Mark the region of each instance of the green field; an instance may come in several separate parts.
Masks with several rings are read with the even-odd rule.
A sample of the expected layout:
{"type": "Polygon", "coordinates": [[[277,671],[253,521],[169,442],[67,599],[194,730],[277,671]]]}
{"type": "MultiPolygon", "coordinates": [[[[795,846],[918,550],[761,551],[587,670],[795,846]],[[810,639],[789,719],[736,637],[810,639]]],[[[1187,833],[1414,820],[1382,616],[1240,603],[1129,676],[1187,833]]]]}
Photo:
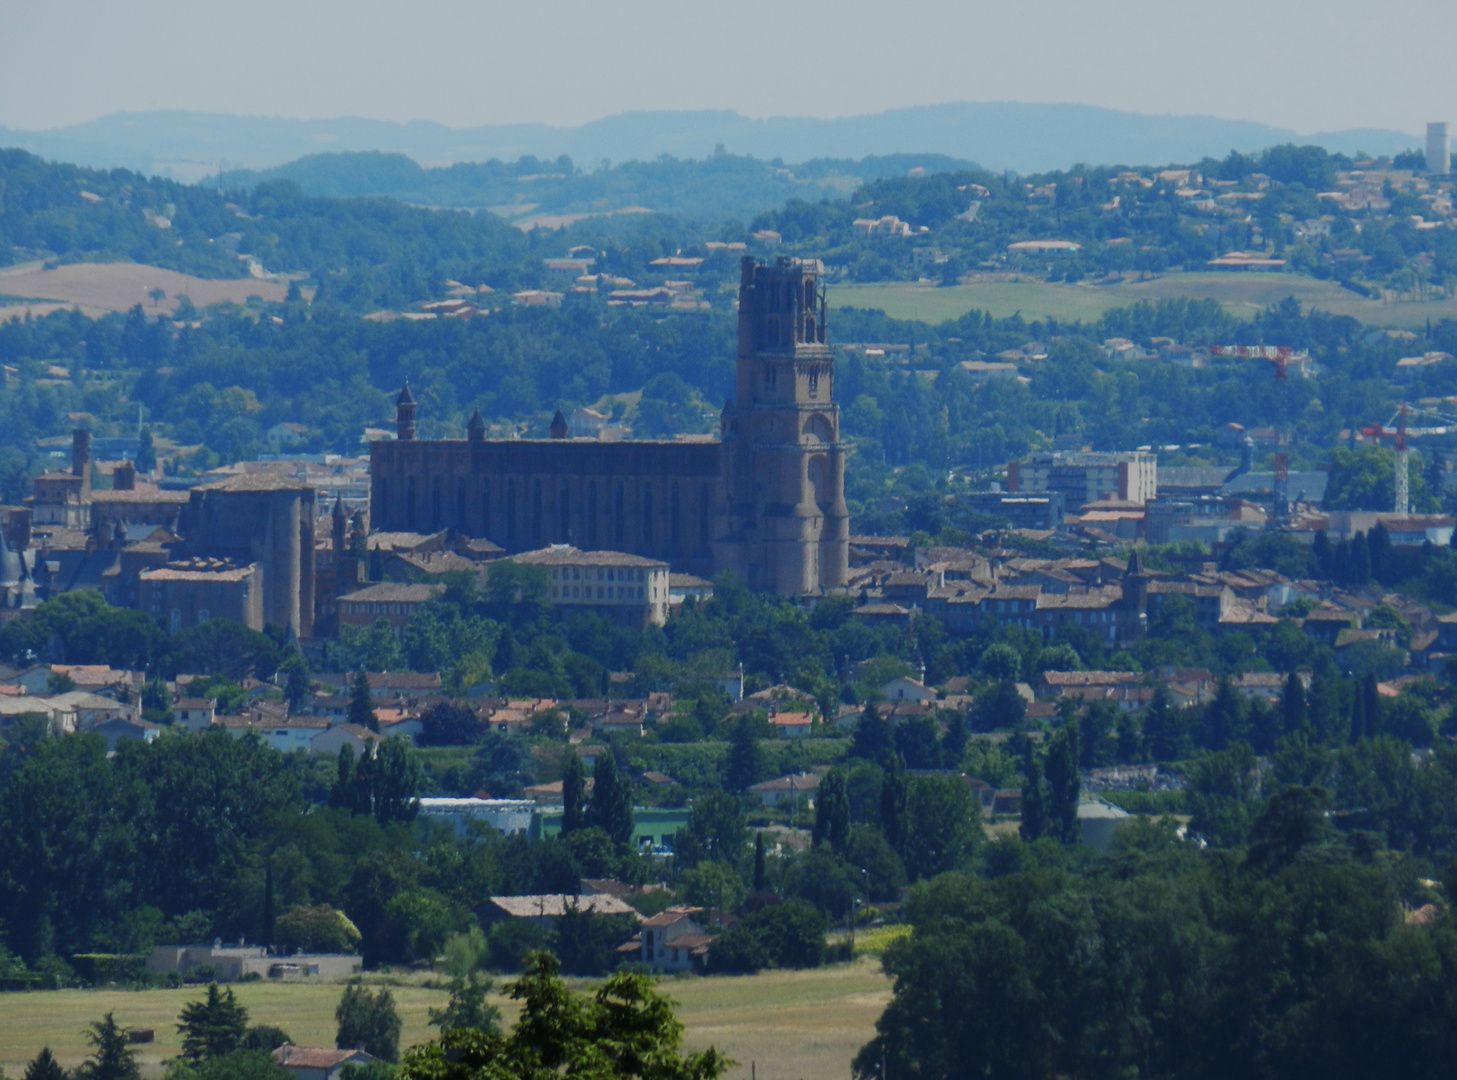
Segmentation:
{"type": "MultiPolygon", "coordinates": [[[[670,979],[662,987],[679,1005],[678,1014],[687,1027],[686,1041],[693,1050],[714,1045],[741,1064],[728,1075],[736,1080],[754,1075],[761,1080],[844,1080],[854,1053],[872,1036],[874,1024],[889,997],[889,986],[876,961],[865,957],[855,962],[801,972],[770,972],[754,976],[670,979]]],[[[181,1052],[175,1020],[183,1005],[202,996],[200,987],[177,990],[76,990],[0,993],[0,1069],[15,1078],[42,1047],[49,1045],[67,1069],[82,1063],[88,1050],[83,1033],[89,1023],[110,1011],[124,1028],[153,1028],[157,1041],[139,1047],[138,1059],[148,1077],[160,1076],[164,1060],[181,1052]]],[[[299,1045],[332,1045],[335,1028],[333,1013],[342,989],[338,983],[236,983],[235,990],[253,1022],[278,1025],[299,1045]]],[[[433,1037],[426,1009],[444,1005],[446,993],[416,985],[391,986],[404,1026],[405,1046],[433,1037]]],[[[508,1019],[514,1014],[514,1002],[496,1000],[508,1019]]]]}
{"type": "Polygon", "coordinates": [[[1248,317],[1267,306],[1293,295],[1304,308],[1351,316],[1373,326],[1422,328],[1428,320],[1457,319],[1457,300],[1393,303],[1365,299],[1334,283],[1296,274],[1203,272],[1165,275],[1147,281],[1112,285],[1062,284],[1028,281],[983,281],[943,288],[918,284],[839,285],[830,290],[830,306],[867,309],[879,308],[894,318],[917,320],[934,325],[974,310],[986,311],[1001,319],[1019,312],[1025,320],[1093,321],[1110,309],[1127,306],[1139,301],[1181,297],[1215,299],[1236,316],[1248,317]]]}

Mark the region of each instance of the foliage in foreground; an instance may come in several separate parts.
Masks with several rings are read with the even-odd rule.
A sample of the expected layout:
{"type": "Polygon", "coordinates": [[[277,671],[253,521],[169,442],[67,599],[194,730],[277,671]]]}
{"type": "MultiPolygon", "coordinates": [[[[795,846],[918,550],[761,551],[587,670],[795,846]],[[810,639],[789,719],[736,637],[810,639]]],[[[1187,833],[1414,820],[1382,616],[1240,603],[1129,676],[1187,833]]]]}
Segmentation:
{"type": "Polygon", "coordinates": [[[571,992],[559,975],[556,960],[548,954],[535,953],[522,977],[510,986],[510,996],[522,1002],[522,1014],[510,1036],[469,1029],[453,1031],[407,1052],[399,1080],[540,1080],[565,1074],[587,1078],[639,1077],[643,1080],[717,1080],[732,1063],[715,1050],[681,1054],[682,1029],[668,998],[656,992],[647,976],[619,972],[611,976],[591,996],[571,992]]]}
{"type": "Polygon", "coordinates": [[[1410,1076],[1442,1076],[1457,1049],[1457,997],[1451,990],[1457,963],[1457,918],[1422,905],[1440,897],[1410,860],[1387,850],[1370,834],[1341,835],[1326,817],[1323,792],[1293,786],[1268,800],[1243,852],[1207,852],[1175,840],[1172,826],[1133,824],[1118,854],[1073,872],[1055,862],[1056,847],[1008,842],[1001,863],[1023,870],[987,879],[951,873],[914,888],[907,908],[914,935],[890,946],[883,963],[894,980],[894,997],[854,1065],[861,1080],[964,1075],[1025,1080],[1062,1076],[1200,1080],[1239,1076],[1260,1078],[1410,1076]],[[1415,907],[1423,918],[1403,919],[1415,907]]]}

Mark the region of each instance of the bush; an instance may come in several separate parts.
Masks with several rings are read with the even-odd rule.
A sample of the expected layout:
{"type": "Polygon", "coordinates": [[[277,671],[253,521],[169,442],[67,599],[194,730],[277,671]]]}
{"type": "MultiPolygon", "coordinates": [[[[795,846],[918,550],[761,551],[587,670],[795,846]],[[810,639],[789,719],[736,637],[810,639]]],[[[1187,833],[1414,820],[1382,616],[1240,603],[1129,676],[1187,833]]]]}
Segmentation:
{"type": "Polygon", "coordinates": [[[523,970],[529,953],[539,951],[549,951],[551,943],[551,935],[548,930],[525,920],[509,919],[496,923],[487,933],[488,952],[490,965],[496,971],[515,972],[523,970]]]}
{"type": "Polygon", "coordinates": [[[356,953],[361,941],[361,933],[344,914],[326,903],[312,906],[296,906],[275,921],[276,933],[288,949],[327,953],[356,953]]]}

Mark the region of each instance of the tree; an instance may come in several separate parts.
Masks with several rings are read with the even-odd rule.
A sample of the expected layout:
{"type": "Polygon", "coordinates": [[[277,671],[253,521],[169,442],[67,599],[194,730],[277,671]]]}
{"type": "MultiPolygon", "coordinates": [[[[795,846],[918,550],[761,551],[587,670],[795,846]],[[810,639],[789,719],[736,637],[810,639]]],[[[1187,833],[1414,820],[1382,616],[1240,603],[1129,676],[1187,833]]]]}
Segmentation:
{"type": "Polygon", "coordinates": [[[140,1080],[140,1073],[135,1060],[135,1051],[131,1048],[127,1034],[116,1022],[113,1013],[108,1012],[101,1020],[92,1023],[85,1036],[92,1049],[92,1054],[80,1068],[79,1073],[85,1080],[140,1080]]]}
{"type": "Polygon", "coordinates": [[[429,1008],[428,1013],[430,1025],[439,1027],[443,1035],[458,1031],[472,1030],[488,1034],[496,1034],[500,1031],[500,1010],[486,1001],[493,984],[473,971],[461,975],[454,976],[449,983],[450,997],[447,1005],[444,1009],[429,1008]]]}
{"type": "Polygon", "coordinates": [[[740,718],[731,735],[729,755],[725,772],[725,784],[731,791],[744,791],[763,777],[763,759],[755,726],[747,716],[740,718]]]}
{"type": "Polygon", "coordinates": [[[883,765],[892,753],[892,735],[889,724],[881,719],[873,704],[869,704],[863,709],[854,729],[849,756],[883,765]]]}
{"type": "Polygon", "coordinates": [[[753,889],[755,893],[763,893],[767,887],[766,858],[765,844],[762,831],[755,831],[754,848],[753,889]]]}
{"type": "Polygon", "coordinates": [[[615,949],[631,938],[637,928],[636,917],[629,915],[607,915],[580,908],[570,903],[561,917],[555,920],[553,931],[553,951],[557,956],[563,971],[575,976],[601,976],[606,974],[616,958],[615,949]]]}
{"type": "Polygon", "coordinates": [[[347,722],[377,732],[378,726],[366,671],[359,669],[353,678],[347,713],[347,722]]]}
{"type": "Polygon", "coordinates": [[[849,842],[850,826],[850,808],[844,773],[839,769],[832,769],[823,779],[816,795],[815,818],[812,837],[815,844],[827,844],[836,855],[843,854],[849,842]]]}
{"type": "Polygon", "coordinates": [[[902,758],[897,754],[891,754],[887,764],[881,788],[880,811],[880,826],[888,844],[900,857],[904,858],[907,835],[907,807],[910,781],[902,758]]]}
{"type": "Polygon", "coordinates": [[[154,442],[150,426],[143,426],[140,433],[138,450],[134,463],[136,470],[141,473],[149,473],[156,469],[157,463],[154,442]]]}
{"type": "Polygon", "coordinates": [[[655,992],[648,977],[620,972],[612,975],[590,996],[575,994],[562,982],[556,960],[547,953],[533,953],[522,977],[508,988],[512,997],[522,1002],[521,1017],[508,1037],[471,1030],[456,1031],[411,1049],[400,1073],[401,1080],[477,1080],[482,1077],[519,1078],[587,1074],[600,1080],[717,1080],[731,1063],[714,1049],[684,1055],[680,1053],[683,1029],[667,999],[655,992]]]}
{"type": "Polygon", "coordinates": [[[389,990],[383,987],[373,994],[355,981],[346,987],[335,1013],[337,1026],[336,1046],[341,1049],[361,1049],[385,1061],[394,1062],[399,1060],[399,1042],[402,1025],[389,990]]]}
{"type": "Polygon", "coordinates": [[[23,1075],[23,1080],[66,1080],[66,1071],[55,1058],[48,1046],[42,1048],[38,1055],[28,1064],[23,1075]]]}
{"type": "Polygon", "coordinates": [[[748,831],[743,810],[737,798],[728,792],[711,791],[694,802],[687,829],[678,831],[674,839],[675,862],[681,867],[689,868],[706,861],[720,861],[738,868],[743,862],[748,844],[748,831]]]}
{"type": "Polygon", "coordinates": [[[300,655],[288,664],[287,677],[284,694],[291,712],[297,712],[308,698],[311,688],[307,664],[300,655]]]}
{"type": "Polygon", "coordinates": [[[356,953],[361,941],[360,932],[344,914],[328,904],[309,905],[300,905],[292,908],[275,921],[276,935],[285,949],[330,953],[356,953]]]}
{"type": "Polygon", "coordinates": [[[630,846],[633,834],[633,810],[631,781],[618,769],[614,755],[610,751],[598,757],[594,770],[594,787],[590,810],[590,823],[602,829],[615,844],[622,848],[630,846]]]}
{"type": "Polygon", "coordinates": [[[564,836],[587,827],[588,808],[585,803],[585,772],[581,757],[573,752],[568,762],[563,778],[563,811],[561,831],[564,836]]]}
{"type": "Polygon", "coordinates": [[[182,1009],[177,1027],[182,1036],[182,1056],[194,1064],[227,1055],[240,1048],[248,1027],[248,1012],[237,1001],[232,989],[221,990],[215,981],[207,986],[205,999],[189,1003],[182,1009]]]}
{"type": "Polygon", "coordinates": [[[246,1051],[258,1051],[271,1052],[286,1043],[291,1043],[292,1039],[285,1031],[275,1025],[259,1024],[248,1028],[239,1049],[246,1051]]]}
{"type": "Polygon", "coordinates": [[[1079,838],[1077,811],[1080,793],[1079,756],[1079,728],[1077,720],[1072,720],[1054,735],[1049,746],[1046,768],[1048,791],[1048,830],[1065,844],[1075,843],[1079,838]]]}
{"type": "Polygon", "coordinates": [[[417,793],[422,777],[421,765],[409,745],[403,738],[390,738],[374,744],[373,813],[382,826],[394,821],[408,822],[413,820],[418,812],[419,804],[417,793]]]}
{"type": "Polygon", "coordinates": [[[980,832],[980,823],[973,820],[972,798],[968,787],[958,777],[930,776],[916,778],[909,786],[906,812],[907,828],[904,859],[907,874],[913,879],[928,877],[954,869],[980,832]]]}
{"type": "Polygon", "coordinates": [[[1281,705],[1283,732],[1288,735],[1296,734],[1304,727],[1307,717],[1304,685],[1297,672],[1292,671],[1287,674],[1285,682],[1281,705]]]}
{"type": "Polygon", "coordinates": [[[1042,755],[1037,744],[1025,734],[1022,738],[1022,766],[1023,780],[1019,834],[1024,842],[1033,842],[1046,834],[1048,827],[1047,788],[1045,779],[1042,755]]]}

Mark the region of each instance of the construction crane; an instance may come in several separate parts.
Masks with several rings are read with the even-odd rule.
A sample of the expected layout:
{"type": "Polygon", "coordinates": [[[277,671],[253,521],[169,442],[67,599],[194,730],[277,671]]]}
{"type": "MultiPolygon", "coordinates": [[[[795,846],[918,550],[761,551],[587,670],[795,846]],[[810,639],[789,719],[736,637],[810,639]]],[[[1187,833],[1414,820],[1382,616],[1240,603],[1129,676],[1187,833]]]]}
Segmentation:
{"type": "Polygon", "coordinates": [[[1405,403],[1400,403],[1395,415],[1384,425],[1373,425],[1359,429],[1362,435],[1376,439],[1393,438],[1396,451],[1394,513],[1406,517],[1410,512],[1409,483],[1409,454],[1408,439],[1421,436],[1451,434],[1457,431],[1457,419],[1442,416],[1431,409],[1412,409],[1405,403]],[[1443,422],[1437,426],[1413,427],[1408,426],[1408,416],[1412,414],[1431,417],[1443,422]]]}
{"type": "Polygon", "coordinates": [[[1272,489],[1272,508],[1271,525],[1285,524],[1289,517],[1288,447],[1290,442],[1288,415],[1289,390],[1287,385],[1289,365],[1306,365],[1310,360],[1308,351],[1278,346],[1211,346],[1210,355],[1248,359],[1262,359],[1272,363],[1278,384],[1277,403],[1281,415],[1275,429],[1276,448],[1272,489]]]}

